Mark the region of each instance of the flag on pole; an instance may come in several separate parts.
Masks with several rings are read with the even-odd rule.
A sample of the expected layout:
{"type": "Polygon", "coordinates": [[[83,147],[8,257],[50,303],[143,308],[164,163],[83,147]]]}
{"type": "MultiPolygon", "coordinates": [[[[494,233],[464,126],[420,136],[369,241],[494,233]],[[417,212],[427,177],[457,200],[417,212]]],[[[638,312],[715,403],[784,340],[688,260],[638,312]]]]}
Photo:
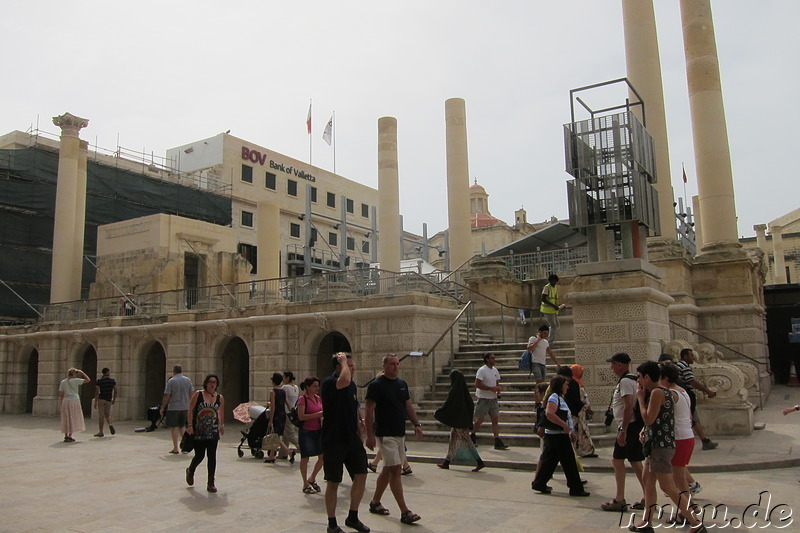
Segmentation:
{"type": "Polygon", "coordinates": [[[331,117],[326,126],[323,133],[322,137],[325,142],[330,146],[332,141],[333,117],[331,117]]]}
{"type": "Polygon", "coordinates": [[[682,176],[684,184],[685,184],[688,182],[685,170],[685,167],[682,166],[683,174],[682,176]]]}
{"type": "Polygon", "coordinates": [[[308,111],[306,125],[307,123],[307,131],[310,136],[312,129],[311,107],[311,102],[309,105],[309,109],[308,111]]]}

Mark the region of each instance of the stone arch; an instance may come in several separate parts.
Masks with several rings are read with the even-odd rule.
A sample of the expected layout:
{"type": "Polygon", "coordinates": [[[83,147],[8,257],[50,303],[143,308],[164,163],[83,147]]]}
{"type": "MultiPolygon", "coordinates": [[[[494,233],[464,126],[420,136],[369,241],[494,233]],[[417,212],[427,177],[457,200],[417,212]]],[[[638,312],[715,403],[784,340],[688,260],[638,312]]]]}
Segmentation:
{"type": "Polygon", "coordinates": [[[4,365],[2,378],[0,384],[4,385],[4,394],[2,394],[2,412],[11,413],[33,413],[34,399],[38,393],[39,352],[37,347],[30,345],[26,345],[17,351],[15,357],[10,358],[8,365],[4,365]]]}
{"type": "Polygon", "coordinates": [[[38,376],[39,354],[37,348],[32,348],[27,355],[27,371],[25,377],[25,413],[33,413],[33,408],[34,400],[37,395],[38,389],[38,376]]]}
{"type": "Polygon", "coordinates": [[[248,402],[250,398],[250,351],[246,343],[241,337],[234,336],[223,340],[219,346],[217,368],[221,369],[220,375],[221,387],[220,391],[225,399],[225,420],[232,420],[232,410],[241,403],[248,402]]]}
{"type": "Polygon", "coordinates": [[[316,354],[316,368],[317,376],[322,379],[332,373],[331,360],[332,354],[341,351],[348,352],[352,352],[352,345],[345,335],[339,331],[333,330],[324,333],[316,343],[316,347],[310,352],[316,354]]]}
{"type": "Polygon", "coordinates": [[[95,385],[97,377],[97,353],[95,347],[91,344],[87,344],[78,349],[76,359],[78,362],[76,367],[82,370],[88,376],[91,381],[80,388],[80,396],[81,406],[83,413],[86,418],[91,418],[92,408],[92,403],[95,391],[95,385]]]}
{"type": "Polygon", "coordinates": [[[156,406],[160,406],[162,400],[167,378],[166,356],[166,352],[162,343],[158,341],[154,340],[145,344],[140,351],[141,356],[140,379],[142,379],[141,397],[139,408],[137,416],[145,416],[147,409],[156,406]]]}

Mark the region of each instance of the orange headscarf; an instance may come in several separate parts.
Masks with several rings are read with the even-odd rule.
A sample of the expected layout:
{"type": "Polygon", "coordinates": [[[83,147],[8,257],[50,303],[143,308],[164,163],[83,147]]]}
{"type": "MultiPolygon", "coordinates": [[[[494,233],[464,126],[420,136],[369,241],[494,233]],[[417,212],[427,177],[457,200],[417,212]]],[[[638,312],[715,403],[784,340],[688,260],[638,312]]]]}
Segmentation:
{"type": "Polygon", "coordinates": [[[580,387],[583,387],[584,385],[582,381],[583,369],[581,365],[577,364],[573,364],[570,368],[571,368],[573,380],[574,380],[578,383],[580,387]]]}

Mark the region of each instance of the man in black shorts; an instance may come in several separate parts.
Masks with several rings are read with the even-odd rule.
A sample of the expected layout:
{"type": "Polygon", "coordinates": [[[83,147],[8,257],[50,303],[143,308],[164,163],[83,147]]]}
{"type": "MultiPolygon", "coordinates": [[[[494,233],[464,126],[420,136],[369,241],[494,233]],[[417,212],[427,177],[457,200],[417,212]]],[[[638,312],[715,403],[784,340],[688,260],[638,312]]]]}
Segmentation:
{"type": "MultiPolygon", "coordinates": [[[[608,511],[624,511],[627,506],[625,499],[625,460],[629,460],[641,487],[644,456],[639,438],[639,434],[643,426],[642,418],[636,412],[636,394],[638,387],[637,377],[629,372],[630,356],[624,353],[618,353],[606,360],[611,364],[612,372],[617,376],[618,382],[614,390],[611,404],[614,414],[614,426],[617,432],[617,436],[613,452],[612,464],[614,469],[616,488],[616,493],[613,500],[601,504],[602,509],[608,511]]],[[[643,509],[643,500],[631,506],[636,509],[643,509]]]]}
{"type": "Polygon", "coordinates": [[[335,514],[338,496],[338,488],[343,476],[343,470],[345,466],[353,482],[351,487],[349,513],[345,521],[346,526],[365,533],[371,530],[358,519],[358,509],[364,493],[367,475],[367,456],[360,436],[357,392],[356,385],[352,381],[355,365],[351,354],[340,352],[333,356],[334,374],[324,379],[321,386],[321,393],[324,417],[322,427],[321,442],[324,459],[324,478],[326,482],[325,502],[328,518],[327,533],[344,533],[338,525],[335,514]]]}

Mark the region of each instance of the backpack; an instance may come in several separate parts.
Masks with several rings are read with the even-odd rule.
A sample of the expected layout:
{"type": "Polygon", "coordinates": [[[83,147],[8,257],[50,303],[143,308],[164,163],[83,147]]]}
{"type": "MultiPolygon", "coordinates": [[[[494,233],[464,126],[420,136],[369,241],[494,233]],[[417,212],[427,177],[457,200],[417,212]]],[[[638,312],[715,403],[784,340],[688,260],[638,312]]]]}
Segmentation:
{"type": "Polygon", "coordinates": [[[519,360],[518,364],[518,368],[522,370],[531,371],[532,367],[532,358],[531,354],[528,350],[524,350],[519,360]]]}
{"type": "MultiPolygon", "coordinates": [[[[302,428],[304,422],[299,419],[299,414],[297,404],[291,409],[287,412],[287,417],[291,424],[298,428],[302,428]]],[[[299,399],[298,402],[299,404],[299,399]]]]}

